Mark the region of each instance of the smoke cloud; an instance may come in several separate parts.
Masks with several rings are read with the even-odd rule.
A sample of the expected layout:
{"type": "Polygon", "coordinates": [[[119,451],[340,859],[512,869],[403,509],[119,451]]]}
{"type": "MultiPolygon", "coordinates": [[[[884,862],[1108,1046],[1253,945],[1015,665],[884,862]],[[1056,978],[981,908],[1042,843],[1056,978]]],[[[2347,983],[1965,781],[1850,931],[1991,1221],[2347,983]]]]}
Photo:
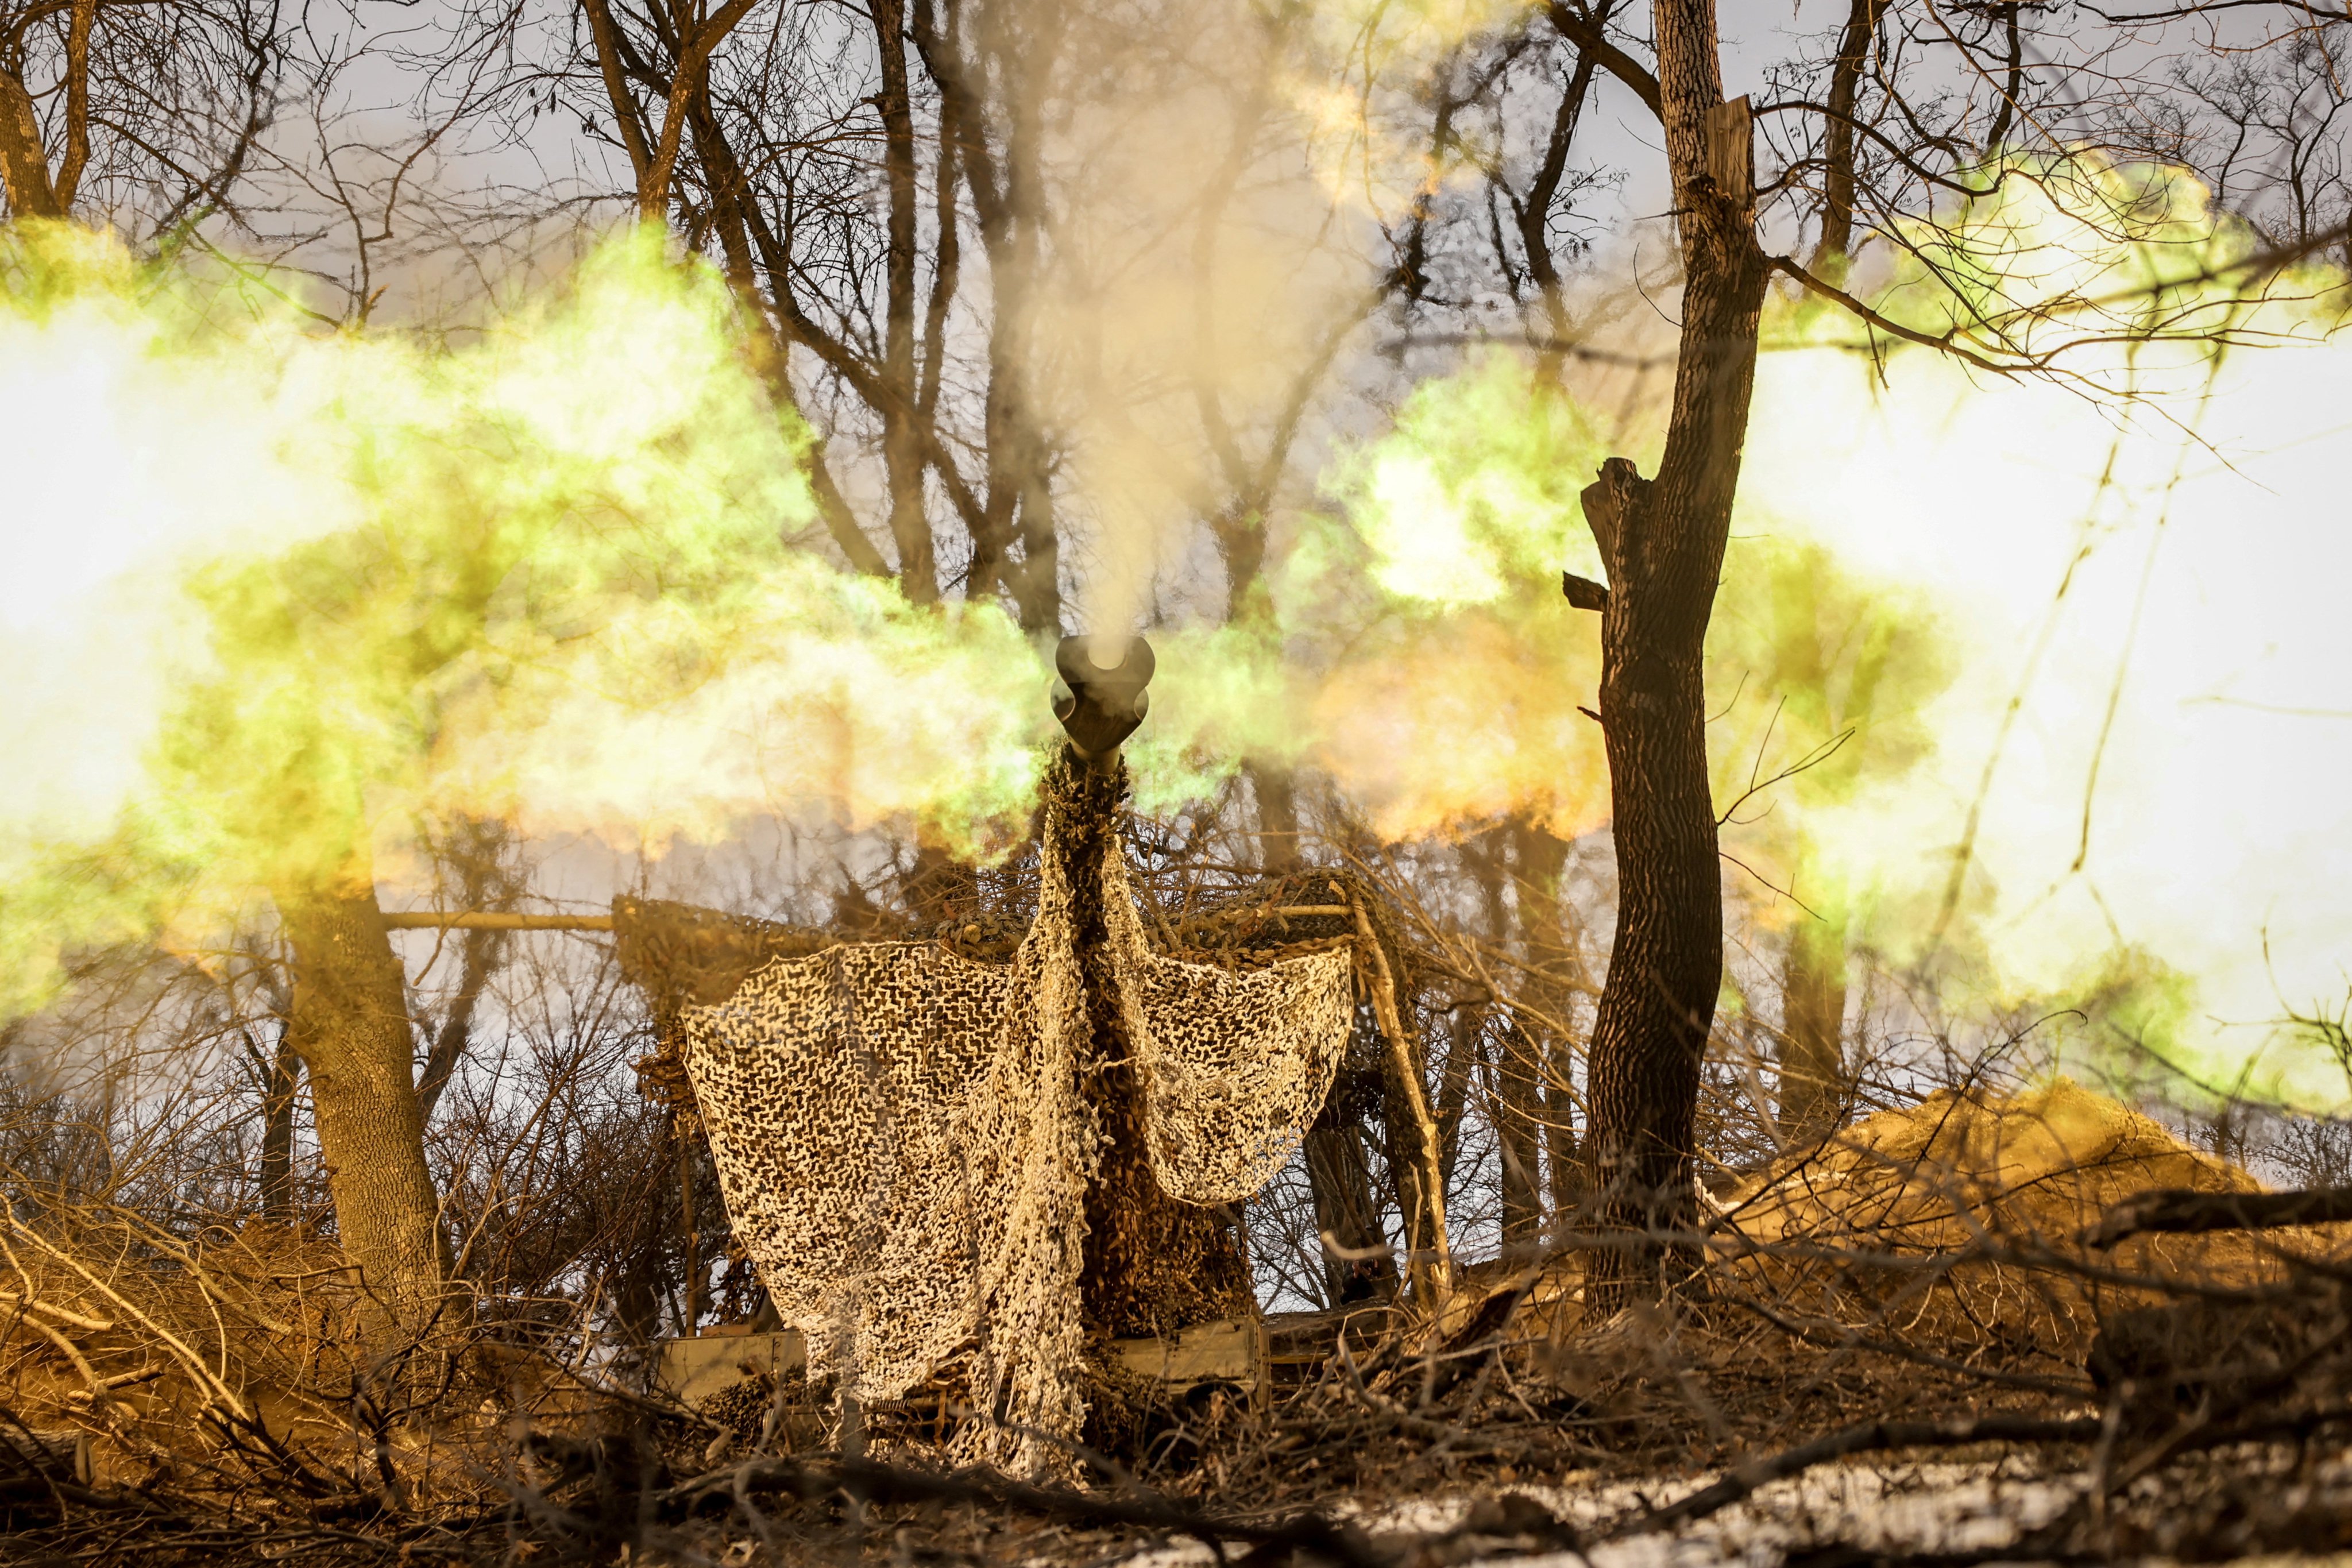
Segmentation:
{"type": "MultiPolygon", "coordinates": [[[[0,430],[23,483],[0,618],[14,678],[0,697],[21,761],[0,784],[0,1008],[41,1005],[78,948],[160,936],[193,951],[287,882],[364,878],[396,861],[419,822],[473,814],[635,849],[722,842],[755,819],[888,828],[985,857],[1018,838],[1049,724],[1037,652],[992,605],[921,611],[832,560],[794,466],[801,440],[748,363],[729,291],[642,236],[606,245],[572,278],[452,350],[387,333],[334,333],[226,282],[135,266],[95,239],[33,229],[14,241],[0,313],[0,430]]],[[[1850,353],[1801,304],[1780,302],[1759,390],[1743,502],[1711,655],[1721,801],[1794,766],[1733,815],[1731,886],[1768,931],[1834,901],[1866,943],[1993,1005],[2079,994],[2126,957],[2183,978],[2157,1046],[2207,1077],[2332,1104],[2346,1086],[2269,1021],[2343,995],[2352,827],[2336,785],[2352,717],[2337,465],[2352,362],[2338,345],[2110,354],[2095,379],[2151,395],[2131,410],[2062,383],[1988,380],[1934,354],[1850,353]],[[1792,626],[1812,635],[1821,669],[1790,663],[1792,626]]],[[[1652,462],[1655,416],[1597,377],[1556,384],[1501,350],[1414,385],[1385,416],[1301,433],[1314,492],[1259,494],[1269,549],[1246,596],[1221,603],[1231,568],[1204,539],[1238,471],[1200,432],[1211,406],[1243,442],[1262,437],[1348,323],[1361,266],[1317,216],[1402,192],[1329,178],[1337,146],[1375,162],[1376,114],[1309,116],[1280,170],[1234,197],[1282,220],[1231,226],[1214,256],[1107,265],[1036,312],[1066,422],[1080,630],[1150,626],[1162,651],[1151,719],[1131,747],[1147,810],[1213,793],[1248,758],[1318,773],[1391,841],[1444,834],[1514,813],[1574,837],[1606,826],[1607,780],[1592,705],[1599,623],[1560,599],[1559,571],[1600,572],[1574,497],[1605,455],[1652,462]]],[[[1138,110],[1156,134],[1216,149],[1233,101],[1170,94],[1138,110]]],[[[1106,231],[1153,216],[1149,183],[1106,164],[1106,231]]],[[[1296,107],[1304,90],[1262,39],[1253,60],[1268,103],[1296,107]]],[[[1887,300],[1933,313],[1900,277],[1887,300]]]]}

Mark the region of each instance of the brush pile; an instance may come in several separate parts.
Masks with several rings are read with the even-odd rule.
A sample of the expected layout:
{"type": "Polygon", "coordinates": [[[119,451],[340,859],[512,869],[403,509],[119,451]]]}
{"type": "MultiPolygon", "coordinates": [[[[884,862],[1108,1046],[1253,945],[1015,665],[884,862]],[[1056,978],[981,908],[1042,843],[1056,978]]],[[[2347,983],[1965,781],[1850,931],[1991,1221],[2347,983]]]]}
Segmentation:
{"type": "Polygon", "coordinates": [[[2331,1457],[2352,1423],[2352,1339],[2341,1284],[2347,1241],[2331,1227],[2148,1237],[2104,1249],[2084,1235],[2121,1201],[2153,1189],[2251,1192],[2246,1173],[2090,1091],[2062,1082],[2020,1097],[1961,1089],[1868,1119],[1719,1201],[1669,1295],[1591,1323],[1581,1311],[1580,1237],[1465,1271],[1435,1318],[1406,1300],[1274,1319],[1268,1381],[1167,1391],[1128,1375],[1117,1416],[1092,1425],[1076,1484],[1042,1486],[951,1463],[948,1437],[980,1416],[952,1376],[843,1422],[838,1380],[794,1374],[747,1382],[695,1410],[627,1389],[576,1355],[583,1324],[477,1302],[389,1350],[374,1333],[369,1298],[330,1241],[259,1225],[179,1239],[117,1209],[26,1205],[7,1221],[2,1505],[14,1540],[78,1561],[588,1560],[715,1562],[854,1560],[1077,1563],[1154,1541],[1192,1540],[1272,1563],[1448,1563],[1580,1552],[1606,1563],[1654,1534],[1727,1562],[1743,1541],[1780,1541],[1791,1560],[1832,1546],[1877,1558],[2070,1557],[2095,1551],[2221,1556],[2332,1538],[2352,1513],[2352,1476],[2331,1457]]]}

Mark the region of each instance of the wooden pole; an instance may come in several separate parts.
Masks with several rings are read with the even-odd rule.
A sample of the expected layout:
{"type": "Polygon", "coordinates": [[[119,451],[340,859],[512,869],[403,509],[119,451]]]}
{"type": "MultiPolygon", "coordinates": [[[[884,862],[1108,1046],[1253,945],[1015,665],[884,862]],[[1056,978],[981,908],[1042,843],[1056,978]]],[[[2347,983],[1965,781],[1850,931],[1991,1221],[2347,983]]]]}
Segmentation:
{"type": "MultiPolygon", "coordinates": [[[[383,919],[387,930],[464,930],[608,931],[615,928],[613,915],[531,914],[499,911],[421,911],[387,912],[383,919]]],[[[1219,912],[1219,918],[1234,919],[1255,916],[1280,918],[1348,917],[1357,912],[1349,905],[1305,905],[1255,909],[1241,908],[1219,912]]]]}
{"type": "Polygon", "coordinates": [[[689,1338],[697,1333],[702,1309],[703,1268],[699,1243],[693,1163],[694,1133],[685,1118],[673,1116],[673,1127],[678,1139],[677,1171],[680,1186],[682,1242],[684,1250],[682,1333],[689,1338]]]}
{"type": "Polygon", "coordinates": [[[499,911],[422,911],[387,912],[383,917],[384,927],[394,930],[439,929],[515,931],[610,931],[615,928],[613,915],[531,914],[499,911]]]}
{"type": "Polygon", "coordinates": [[[1370,973],[1373,1015],[1390,1047],[1401,1088],[1415,1120],[1422,1155],[1420,1183],[1423,1188],[1432,1258],[1412,1259],[1411,1274],[1429,1283],[1428,1304],[1433,1317],[1443,1312],[1451,1290],[1452,1262],[1447,1231],[1438,1128],[1432,1115],[1395,1003],[1394,979],[1374,927],[1362,906],[1349,906],[1370,973]]]}

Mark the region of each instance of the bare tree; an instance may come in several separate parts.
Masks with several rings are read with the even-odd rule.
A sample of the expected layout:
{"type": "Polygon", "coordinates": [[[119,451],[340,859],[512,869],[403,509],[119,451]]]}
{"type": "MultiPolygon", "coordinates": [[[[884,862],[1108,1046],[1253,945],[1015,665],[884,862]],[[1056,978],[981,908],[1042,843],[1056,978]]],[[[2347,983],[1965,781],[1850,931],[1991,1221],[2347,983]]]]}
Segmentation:
{"type": "MultiPolygon", "coordinates": [[[[1591,1126],[1583,1143],[1603,1223],[1662,1234],[1687,1227],[1699,1070],[1721,982],[1722,899],[1707,773],[1701,656],[1719,579],[1769,280],[1774,273],[1853,316],[1861,332],[1959,356],[1981,372],[2052,376],[2095,399],[2133,395],[2098,368],[2101,343],[2168,334],[2219,344],[2260,337],[2222,302],[2263,284],[2273,267],[2341,243],[2340,22],[2278,7],[2273,30],[2196,5],[2109,17],[2029,4],[1939,7],[1853,0],[1766,71],[1772,102],[1724,101],[1715,8],[1661,0],[1646,17],[1562,0],[1532,23],[1467,41],[1457,70],[1467,88],[1444,105],[1484,180],[1475,198],[1433,200],[1414,253],[1430,277],[1461,280],[1412,295],[1413,314],[1484,332],[1471,308],[1483,273],[1521,305],[1521,334],[1554,376],[1574,363],[1600,321],[1577,319],[1542,200],[1574,184],[1581,104],[1602,80],[1657,118],[1679,262],[1678,347],[1657,475],[1612,460],[1582,500],[1610,581],[1570,585],[1572,599],[1603,614],[1601,715],[1608,740],[1619,884],[1613,954],[1590,1048],[1591,1126]],[[2162,159],[2199,171],[2270,248],[2205,268],[2184,258],[2178,289],[2118,289],[2088,251],[2134,246],[2185,214],[2195,194],[2116,172],[2162,159]],[[2003,263],[2002,203],[2054,202],[2082,224],[2084,254],[2003,263]],[[1920,315],[1876,305],[1864,279],[1906,278],[1936,303],[1920,315]],[[1750,122],[1779,165],[1757,189],[1750,122]]],[[[1827,1074],[1843,999],[1842,941],[1792,942],[1785,1002],[1813,1072],[1827,1074]]]]}
{"type": "Polygon", "coordinates": [[[279,889],[275,897],[289,945],[294,980],[288,1038],[305,1068],[342,1245],[367,1273],[366,1284],[387,1321],[382,1329],[388,1338],[425,1331],[440,1311],[448,1260],[437,1193],[423,1151],[424,1116],[416,1090],[405,971],[392,945],[371,880],[326,880],[279,889]]]}
{"type": "Polygon", "coordinates": [[[57,219],[85,214],[148,237],[236,205],[285,87],[291,24],[279,8],[262,0],[175,0],[155,5],[74,0],[68,4],[19,4],[0,12],[0,173],[12,216],[57,219]]]}

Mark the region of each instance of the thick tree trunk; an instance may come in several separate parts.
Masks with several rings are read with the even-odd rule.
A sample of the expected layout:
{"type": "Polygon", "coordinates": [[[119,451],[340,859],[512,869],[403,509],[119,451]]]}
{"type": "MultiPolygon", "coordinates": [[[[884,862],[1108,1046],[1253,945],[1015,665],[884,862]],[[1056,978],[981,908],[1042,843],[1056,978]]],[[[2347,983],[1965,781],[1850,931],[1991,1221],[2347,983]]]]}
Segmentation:
{"type": "Polygon", "coordinates": [[[1724,104],[1712,0],[1656,0],[1659,80],[1685,270],[1680,350],[1665,450],[1654,481],[1641,480],[1628,461],[1611,458],[1583,501],[1611,580],[1603,619],[1601,710],[1611,775],[1620,893],[1615,940],[1591,1047],[1588,1158],[1603,1222],[1649,1239],[1597,1253],[1587,1310],[1608,1310],[1633,1286],[1654,1289],[1665,1254],[1660,1240],[1690,1221],[1693,1139],[1700,1066],[1722,975],[1721,890],[1706,747],[1702,650],[1728,531],[1752,391],[1767,262],[1754,240],[1750,127],[1745,102],[1724,104]]]}
{"type": "Polygon", "coordinates": [[[423,1122],[415,1090],[404,969],[391,944],[373,889],[309,889],[281,892],[276,901],[293,955],[294,990],[289,1037],[310,1079],[316,1128],[333,1199],[339,1237],[377,1309],[375,1331],[393,1340],[429,1332],[441,1309],[446,1260],[437,1198],[423,1152],[423,1122]]]}
{"type": "Polygon", "coordinates": [[[1839,922],[1802,916],[1790,934],[1783,971],[1783,1047],[1779,1080],[1778,1122],[1783,1136],[1792,1142],[1812,1142],[1832,1131],[1842,1119],[1847,1100],[1843,1034],[1847,994],[1847,976],[1844,932],[1839,922]]]}
{"type": "Polygon", "coordinates": [[[19,77],[0,66],[0,176],[14,216],[56,219],[66,215],[50,179],[41,132],[32,98],[19,77]]]}

